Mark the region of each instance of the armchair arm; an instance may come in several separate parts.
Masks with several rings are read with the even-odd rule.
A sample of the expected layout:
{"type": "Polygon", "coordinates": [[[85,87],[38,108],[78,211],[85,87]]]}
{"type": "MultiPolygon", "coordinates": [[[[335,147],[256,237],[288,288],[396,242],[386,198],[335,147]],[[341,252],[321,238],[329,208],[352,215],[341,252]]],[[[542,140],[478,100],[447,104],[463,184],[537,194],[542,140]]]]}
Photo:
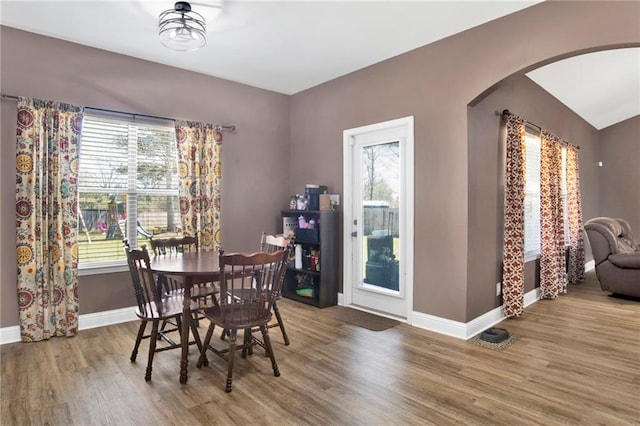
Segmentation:
{"type": "Polygon", "coordinates": [[[635,253],[623,254],[613,254],[609,255],[608,260],[614,265],[620,268],[631,269],[640,269],[640,251],[635,253]]]}

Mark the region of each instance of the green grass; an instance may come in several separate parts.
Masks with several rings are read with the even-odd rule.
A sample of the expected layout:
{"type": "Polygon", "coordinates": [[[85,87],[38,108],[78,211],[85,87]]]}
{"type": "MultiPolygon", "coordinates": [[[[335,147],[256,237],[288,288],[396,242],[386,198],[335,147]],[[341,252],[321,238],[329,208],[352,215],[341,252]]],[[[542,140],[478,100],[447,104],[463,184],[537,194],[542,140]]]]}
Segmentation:
{"type": "MultiPolygon", "coordinates": [[[[123,249],[122,239],[119,237],[112,239],[106,239],[105,234],[98,231],[89,232],[89,236],[84,232],[80,233],[78,237],[79,249],[79,262],[105,261],[126,259],[123,249]]],[[[147,247],[150,248],[149,240],[139,235],[138,241],[138,245],[147,244],[147,247]]]]}

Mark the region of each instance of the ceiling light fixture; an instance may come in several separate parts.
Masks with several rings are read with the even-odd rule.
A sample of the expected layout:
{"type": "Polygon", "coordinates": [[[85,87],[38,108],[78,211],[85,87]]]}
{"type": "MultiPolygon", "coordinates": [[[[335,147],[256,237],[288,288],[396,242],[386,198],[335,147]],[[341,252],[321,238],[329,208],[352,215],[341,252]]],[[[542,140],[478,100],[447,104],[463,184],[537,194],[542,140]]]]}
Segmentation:
{"type": "Polygon", "coordinates": [[[179,51],[190,51],[202,48],[206,42],[206,22],[202,15],[191,10],[191,5],[187,2],[179,1],[174,4],[174,9],[170,9],[163,12],[159,15],[159,34],[162,44],[171,49],[179,51]]]}

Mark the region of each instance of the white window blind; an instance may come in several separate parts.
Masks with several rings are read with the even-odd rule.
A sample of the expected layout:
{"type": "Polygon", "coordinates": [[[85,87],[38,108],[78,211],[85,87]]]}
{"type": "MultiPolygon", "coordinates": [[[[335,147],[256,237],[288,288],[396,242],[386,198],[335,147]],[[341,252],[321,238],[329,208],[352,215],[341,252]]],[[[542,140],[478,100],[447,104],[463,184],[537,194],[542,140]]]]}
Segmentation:
{"type": "Polygon", "coordinates": [[[563,205],[564,231],[565,244],[568,245],[570,244],[569,226],[568,204],[567,179],[567,152],[566,147],[562,147],[562,158],[561,181],[561,197],[563,205]]]}
{"type": "Polygon", "coordinates": [[[529,261],[534,259],[540,254],[540,161],[541,157],[540,152],[540,138],[528,132],[525,136],[526,149],[525,154],[526,169],[525,180],[525,203],[524,207],[525,211],[525,261],[529,261]]]}
{"type": "MultiPolygon", "coordinates": [[[[540,235],[541,231],[540,220],[540,172],[541,150],[541,142],[539,136],[527,132],[525,136],[526,151],[525,198],[525,262],[536,259],[540,253],[540,235]]],[[[561,192],[561,198],[563,203],[564,229],[565,242],[569,244],[568,221],[567,190],[566,179],[566,148],[562,148],[561,192]]]]}
{"type": "Polygon", "coordinates": [[[79,168],[79,188],[81,217],[79,235],[79,256],[81,268],[101,267],[122,264],[125,258],[122,246],[122,239],[127,238],[133,247],[147,243],[151,235],[171,236],[180,234],[180,226],[177,167],[177,157],[174,127],[140,123],[131,120],[85,115],[80,149],[79,168]]]}

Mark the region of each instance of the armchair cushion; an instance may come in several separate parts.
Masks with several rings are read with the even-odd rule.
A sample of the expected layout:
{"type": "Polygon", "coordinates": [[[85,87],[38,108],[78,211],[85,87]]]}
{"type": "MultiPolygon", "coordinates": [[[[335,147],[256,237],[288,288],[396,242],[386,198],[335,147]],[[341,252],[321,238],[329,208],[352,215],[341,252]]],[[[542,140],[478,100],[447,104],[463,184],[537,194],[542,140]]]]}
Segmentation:
{"type": "Polygon", "coordinates": [[[640,251],[635,253],[612,254],[607,258],[612,264],[620,268],[636,269],[640,269],[640,251]]]}

